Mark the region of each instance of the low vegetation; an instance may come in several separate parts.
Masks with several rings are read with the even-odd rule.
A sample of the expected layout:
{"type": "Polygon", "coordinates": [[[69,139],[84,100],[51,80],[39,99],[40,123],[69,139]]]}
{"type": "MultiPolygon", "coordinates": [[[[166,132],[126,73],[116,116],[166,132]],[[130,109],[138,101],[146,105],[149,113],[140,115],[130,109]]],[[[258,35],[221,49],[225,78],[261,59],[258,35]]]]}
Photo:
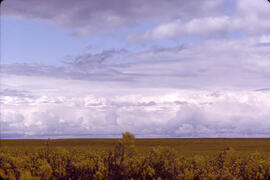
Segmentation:
{"type": "Polygon", "coordinates": [[[110,145],[102,151],[101,149],[81,148],[68,148],[53,145],[52,140],[47,140],[45,144],[34,149],[20,148],[11,145],[7,146],[3,141],[0,150],[0,177],[3,179],[82,179],[113,179],[117,180],[126,179],[166,179],[170,180],[179,179],[241,179],[245,180],[248,179],[270,179],[270,158],[259,152],[249,153],[239,153],[232,148],[226,148],[219,152],[207,154],[204,153],[195,155],[185,155],[172,147],[160,146],[154,146],[144,151],[136,146],[136,140],[134,136],[128,132],[123,134],[122,138],[115,143],[112,149],[110,145]]]}

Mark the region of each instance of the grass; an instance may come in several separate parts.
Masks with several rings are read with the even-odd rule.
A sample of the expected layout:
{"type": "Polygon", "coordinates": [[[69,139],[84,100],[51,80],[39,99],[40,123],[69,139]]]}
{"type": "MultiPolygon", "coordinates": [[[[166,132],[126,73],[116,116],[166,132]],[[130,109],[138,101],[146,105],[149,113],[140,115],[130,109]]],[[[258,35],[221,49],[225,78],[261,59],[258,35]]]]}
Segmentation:
{"type": "MultiPolygon", "coordinates": [[[[167,146],[173,148],[180,153],[185,156],[202,155],[213,155],[227,147],[232,147],[239,153],[244,155],[248,153],[256,152],[260,152],[261,154],[270,157],[270,138],[171,138],[169,139],[136,139],[135,144],[139,152],[143,152],[148,151],[153,147],[160,146],[167,146]]],[[[50,146],[66,148],[66,149],[77,148],[83,151],[91,150],[100,151],[106,151],[114,148],[114,146],[118,139],[66,139],[44,140],[29,139],[27,140],[1,140],[1,147],[6,147],[12,151],[17,151],[17,150],[30,152],[45,145],[49,142],[50,146]]]]}

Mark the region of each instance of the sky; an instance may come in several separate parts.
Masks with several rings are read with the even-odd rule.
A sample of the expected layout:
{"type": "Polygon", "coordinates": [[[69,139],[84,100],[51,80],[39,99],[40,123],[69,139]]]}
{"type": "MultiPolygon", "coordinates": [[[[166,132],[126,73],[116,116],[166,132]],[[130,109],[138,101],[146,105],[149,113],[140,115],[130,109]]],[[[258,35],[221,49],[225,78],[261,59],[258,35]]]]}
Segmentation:
{"type": "Polygon", "coordinates": [[[129,131],[137,137],[161,138],[174,137],[192,138],[207,137],[270,137],[270,3],[266,0],[188,0],[146,0],[56,0],[5,0],[1,6],[1,108],[1,138],[119,138],[122,132],[129,131]]]}

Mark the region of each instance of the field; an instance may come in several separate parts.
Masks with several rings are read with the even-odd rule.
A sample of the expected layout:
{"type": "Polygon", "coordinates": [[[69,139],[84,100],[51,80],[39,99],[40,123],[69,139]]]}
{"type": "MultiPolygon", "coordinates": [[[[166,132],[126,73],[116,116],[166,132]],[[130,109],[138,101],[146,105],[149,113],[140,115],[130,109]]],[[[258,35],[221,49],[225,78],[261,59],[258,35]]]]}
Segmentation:
{"type": "Polygon", "coordinates": [[[270,139],[257,139],[253,138],[237,139],[206,138],[190,139],[182,139],[178,138],[166,139],[136,139],[131,133],[123,133],[122,139],[65,139],[43,140],[1,140],[0,155],[0,179],[101,179],[118,179],[116,180],[127,179],[197,179],[270,179],[270,139]]]}
{"type": "MultiPolygon", "coordinates": [[[[206,138],[166,138],[162,139],[135,139],[135,145],[139,152],[143,152],[150,151],[154,147],[160,146],[165,147],[170,147],[174,149],[178,152],[185,156],[202,155],[206,155],[215,154],[219,152],[228,147],[232,147],[234,149],[239,153],[244,154],[252,153],[257,151],[266,156],[270,156],[270,138],[206,138]]],[[[120,139],[68,139],[40,140],[42,139],[35,140],[31,139],[29,140],[1,140],[1,147],[9,147],[14,150],[31,151],[35,151],[35,149],[42,147],[49,142],[52,147],[61,147],[67,149],[77,148],[85,151],[90,150],[102,151],[107,150],[113,150],[114,146],[120,139]]]]}

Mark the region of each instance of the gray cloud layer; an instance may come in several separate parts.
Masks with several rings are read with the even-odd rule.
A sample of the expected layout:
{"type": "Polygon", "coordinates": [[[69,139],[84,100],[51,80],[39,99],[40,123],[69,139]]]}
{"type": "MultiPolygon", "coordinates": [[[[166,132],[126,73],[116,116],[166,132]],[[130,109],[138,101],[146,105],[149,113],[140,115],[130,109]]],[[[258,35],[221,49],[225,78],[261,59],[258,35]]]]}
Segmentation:
{"type": "Polygon", "coordinates": [[[80,0],[75,1],[69,0],[60,0],[56,1],[52,0],[43,1],[29,0],[22,1],[18,0],[10,0],[3,3],[3,14],[9,16],[17,16],[32,19],[39,19],[50,22],[64,28],[74,29],[76,34],[83,35],[100,32],[110,32],[123,27],[130,27],[141,24],[166,22],[166,21],[178,18],[188,19],[192,17],[201,17],[207,15],[221,14],[222,4],[223,0],[206,0],[200,1],[192,0],[188,1],[176,0],[171,1],[155,0],[150,0],[146,1],[142,0],[116,0],[112,1],[108,0],[100,0],[96,1],[80,0]]]}
{"type": "Polygon", "coordinates": [[[33,64],[11,64],[3,65],[2,73],[9,75],[30,76],[51,77],[51,78],[84,80],[92,82],[95,81],[102,83],[115,82],[117,86],[130,87],[136,86],[141,87],[185,88],[248,88],[257,89],[269,87],[270,74],[269,69],[270,46],[260,45],[266,41],[268,36],[264,36],[256,38],[230,39],[222,40],[209,40],[184,46],[180,46],[161,48],[153,48],[148,50],[135,52],[128,52],[122,49],[118,50],[107,50],[100,53],[93,54],[89,53],[69,58],[68,62],[62,66],[58,67],[33,64]]]}

